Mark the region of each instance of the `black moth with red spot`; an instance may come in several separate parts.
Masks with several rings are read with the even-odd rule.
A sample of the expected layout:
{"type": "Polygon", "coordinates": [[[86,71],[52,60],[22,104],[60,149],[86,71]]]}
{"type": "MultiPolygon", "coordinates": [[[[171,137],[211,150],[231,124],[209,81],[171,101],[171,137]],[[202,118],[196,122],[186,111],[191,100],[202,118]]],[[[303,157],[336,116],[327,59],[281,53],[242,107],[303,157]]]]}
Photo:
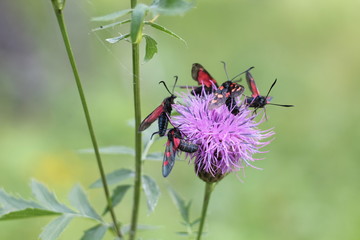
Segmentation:
{"type": "Polygon", "coordinates": [[[218,86],[216,80],[212,77],[208,71],[200,64],[195,62],[192,66],[191,73],[193,79],[198,82],[198,85],[202,85],[201,86],[194,89],[191,93],[193,95],[201,95],[203,88],[206,93],[212,93],[213,91],[213,86],[219,87],[218,86]]]}
{"type": "MultiPolygon", "coordinates": [[[[244,86],[241,85],[236,83],[237,81],[232,82],[236,78],[242,74],[247,72],[253,68],[254,67],[252,67],[247,70],[243,72],[242,72],[234,77],[232,79],[225,82],[216,90],[214,94],[215,96],[213,100],[212,99],[209,105],[208,109],[211,110],[216,108],[222,105],[224,103],[232,114],[237,115],[239,112],[239,108],[236,104],[236,97],[241,95],[244,91],[245,90],[244,86]]],[[[228,79],[229,79],[226,68],[226,66],[225,62],[221,62],[224,64],[224,69],[228,79]]]]}
{"type": "MultiPolygon", "coordinates": [[[[149,127],[156,119],[158,119],[158,123],[159,131],[157,132],[161,137],[165,135],[167,129],[169,118],[167,118],[171,115],[172,107],[171,105],[174,104],[174,100],[176,97],[173,93],[174,92],[174,88],[172,92],[170,92],[165,83],[166,82],[160,81],[158,84],[163,83],[168,92],[172,95],[164,99],[160,106],[159,106],[144,119],[141,123],[139,127],[139,131],[143,131],[149,127]]],[[[174,86],[175,87],[178,78],[179,77],[175,76],[175,82],[174,86]]]]}
{"type": "Polygon", "coordinates": [[[245,104],[246,104],[250,107],[255,108],[255,113],[258,108],[264,108],[267,104],[279,106],[284,107],[294,107],[294,105],[287,105],[270,103],[271,97],[269,97],[269,94],[276,83],[278,79],[275,79],[275,80],[271,86],[266,96],[262,96],[259,91],[257,87],[254,79],[251,74],[249,70],[246,73],[246,77],[247,83],[252,93],[252,97],[246,97],[245,100],[245,104]]]}
{"type": "Polygon", "coordinates": [[[168,139],[166,145],[163,161],[162,168],[162,173],[164,177],[167,177],[170,173],[175,163],[176,154],[178,150],[185,151],[183,152],[193,153],[197,151],[199,147],[195,144],[188,142],[184,140],[183,139],[180,131],[179,128],[173,128],[169,130],[168,135],[168,139]]]}

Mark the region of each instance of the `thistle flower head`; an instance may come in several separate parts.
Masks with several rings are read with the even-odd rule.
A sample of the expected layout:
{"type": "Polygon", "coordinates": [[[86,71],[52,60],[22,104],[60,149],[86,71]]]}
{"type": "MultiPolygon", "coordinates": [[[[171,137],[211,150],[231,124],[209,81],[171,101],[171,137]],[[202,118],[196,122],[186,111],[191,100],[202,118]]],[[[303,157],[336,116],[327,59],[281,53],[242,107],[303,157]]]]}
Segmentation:
{"type": "Polygon", "coordinates": [[[180,128],[181,132],[186,136],[187,140],[198,145],[199,149],[196,153],[187,154],[194,163],[197,175],[206,182],[214,182],[218,181],[228,173],[240,170],[247,166],[255,167],[250,163],[255,161],[253,154],[262,152],[258,149],[270,143],[269,141],[261,142],[261,140],[269,137],[275,134],[270,130],[262,131],[257,127],[262,121],[256,122],[252,113],[244,104],[240,106],[236,115],[232,114],[226,105],[224,104],[217,108],[208,110],[209,102],[214,98],[214,94],[207,94],[204,90],[201,96],[193,96],[188,93],[184,93],[180,94],[180,100],[182,104],[174,104],[173,107],[180,114],[172,117],[172,123],[180,128]]]}

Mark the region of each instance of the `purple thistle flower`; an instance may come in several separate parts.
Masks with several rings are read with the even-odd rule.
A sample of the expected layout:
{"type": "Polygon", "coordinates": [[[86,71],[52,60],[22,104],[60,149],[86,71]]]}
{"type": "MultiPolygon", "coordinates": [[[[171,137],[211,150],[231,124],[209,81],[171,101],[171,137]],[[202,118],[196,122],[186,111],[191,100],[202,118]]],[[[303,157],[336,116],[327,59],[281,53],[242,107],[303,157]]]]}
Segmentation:
{"type": "Polygon", "coordinates": [[[197,175],[203,180],[207,182],[215,182],[220,180],[227,174],[233,171],[238,171],[242,169],[247,165],[256,168],[251,163],[258,159],[253,158],[253,154],[257,153],[261,153],[260,148],[270,143],[270,141],[261,142],[261,140],[271,136],[275,133],[271,130],[262,131],[257,127],[262,121],[257,122],[254,120],[255,116],[244,104],[240,106],[236,115],[232,114],[225,104],[212,110],[208,110],[209,102],[214,98],[214,94],[206,94],[204,90],[202,96],[193,96],[188,93],[179,94],[183,104],[173,104],[174,109],[181,115],[172,116],[172,123],[180,128],[181,132],[186,136],[187,140],[198,145],[199,149],[196,153],[187,154],[194,163],[197,175]]]}

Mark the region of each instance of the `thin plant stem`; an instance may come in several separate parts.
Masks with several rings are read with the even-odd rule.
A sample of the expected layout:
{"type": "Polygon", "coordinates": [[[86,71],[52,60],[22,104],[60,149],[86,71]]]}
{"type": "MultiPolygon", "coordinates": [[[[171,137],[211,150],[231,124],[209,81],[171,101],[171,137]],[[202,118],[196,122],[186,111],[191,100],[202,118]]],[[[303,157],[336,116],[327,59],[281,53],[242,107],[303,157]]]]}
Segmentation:
{"type": "Polygon", "coordinates": [[[216,183],[209,183],[207,182],[205,186],[205,190],[203,203],[201,216],[199,228],[197,238],[197,240],[200,240],[202,235],[204,225],[206,217],[207,210],[211,194],[214,188],[215,184],[216,183]]]}
{"type": "MultiPolygon", "coordinates": [[[[141,120],[140,97],[140,73],[139,50],[139,43],[132,43],[132,56],[133,78],[133,89],[134,103],[135,125],[135,172],[134,185],[133,204],[130,229],[129,236],[129,240],[134,240],[136,236],[138,220],[140,200],[141,190],[142,161],[142,143],[141,134],[138,130],[141,120]]],[[[135,8],[137,1],[135,0],[131,0],[131,8],[135,8]]]]}
{"type": "Polygon", "coordinates": [[[91,139],[95,153],[96,158],[97,162],[103,185],[103,187],[108,206],[111,216],[113,223],[114,229],[117,236],[121,239],[123,238],[122,234],[118,226],[116,217],[110,196],[108,187],[102,162],[100,155],[98,146],[95,135],[87,105],[85,96],[83,91],[81,81],[78,72],[74,56],[72,51],[65,24],[62,11],[64,6],[59,4],[57,0],[52,0],[54,10],[59,26],[63,39],[68,56],[72,69],[78,90],[86,120],[91,139]]]}

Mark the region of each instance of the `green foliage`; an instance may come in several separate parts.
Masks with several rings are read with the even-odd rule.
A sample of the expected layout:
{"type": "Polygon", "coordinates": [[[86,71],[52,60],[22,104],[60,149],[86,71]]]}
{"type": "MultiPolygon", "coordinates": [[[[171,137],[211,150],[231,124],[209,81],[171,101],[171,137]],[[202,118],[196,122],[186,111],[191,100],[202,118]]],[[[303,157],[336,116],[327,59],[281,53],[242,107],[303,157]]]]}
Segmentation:
{"type": "Polygon", "coordinates": [[[134,9],[128,9],[116,12],[103,16],[92,18],[93,21],[112,21],[124,16],[132,11],[131,20],[129,19],[112,23],[95,28],[91,31],[97,31],[125,24],[130,22],[130,33],[120,35],[115,37],[107,38],[106,41],[113,44],[130,37],[132,43],[139,44],[144,37],[146,41],[144,61],[145,63],[152,59],[158,50],[156,40],[148,35],[143,33],[144,25],[150,26],[160,31],[168,34],[182,41],[186,44],[185,40],[172,31],[158,24],[154,23],[155,18],[150,21],[144,21],[150,11],[153,15],[175,15],[182,14],[190,9],[193,5],[193,3],[182,0],[155,0],[150,6],[142,3],[137,4],[134,9]]]}
{"type": "Polygon", "coordinates": [[[154,39],[147,35],[142,36],[145,38],[146,42],[145,54],[144,61],[146,62],[152,59],[153,57],[157,52],[157,43],[154,39]]]}
{"type": "Polygon", "coordinates": [[[83,236],[82,236],[81,240],[99,240],[103,238],[108,228],[108,226],[106,226],[99,224],[85,231],[83,236]]]}
{"type": "Polygon", "coordinates": [[[131,37],[132,43],[138,43],[141,41],[142,37],[142,31],[143,29],[145,16],[148,10],[148,6],[144,4],[138,4],[134,9],[132,14],[131,25],[130,35],[131,37]]]}
{"type": "Polygon", "coordinates": [[[45,240],[50,240],[57,239],[74,217],[79,217],[91,219],[101,223],[105,224],[100,216],[96,212],[90,204],[83,189],[79,185],[75,185],[69,195],[69,200],[72,205],[77,211],[71,209],[57,200],[56,195],[48,190],[42,183],[32,180],[31,185],[31,190],[36,201],[31,201],[20,198],[16,198],[10,195],[3,190],[0,190],[0,204],[2,208],[0,211],[0,220],[6,220],[26,218],[55,215],[61,215],[46,226],[40,235],[40,239],[45,240]]]}
{"type": "MultiPolygon", "coordinates": [[[[132,178],[135,176],[135,172],[133,170],[127,169],[119,169],[107,174],[106,173],[106,178],[108,185],[111,185],[116,184],[127,179],[132,178]]],[[[101,188],[102,186],[102,182],[100,178],[90,185],[90,188],[101,188]]]]}
{"type": "Polygon", "coordinates": [[[65,214],[57,218],[51,222],[44,228],[42,233],[40,234],[39,238],[43,240],[50,240],[57,239],[65,229],[70,222],[74,217],[74,215],[71,215],[65,214]]]}
{"type": "Polygon", "coordinates": [[[154,179],[146,175],[143,175],[142,178],[142,187],[143,189],[147,200],[148,212],[149,213],[153,212],[157,204],[160,194],[160,190],[154,179]]]}
{"type": "MultiPolygon", "coordinates": [[[[130,185],[119,185],[121,186],[117,186],[113,191],[113,193],[111,197],[112,206],[114,207],[118,205],[121,201],[125,195],[127,191],[130,187],[133,187],[130,185]]],[[[104,215],[109,211],[109,207],[107,206],[103,212],[103,216],[104,215]]]]}
{"type": "Polygon", "coordinates": [[[114,43],[116,43],[120,41],[129,37],[131,35],[129,34],[123,34],[125,35],[121,35],[116,37],[111,38],[107,38],[106,41],[113,44],[114,43]]]}
{"type": "Polygon", "coordinates": [[[200,221],[200,217],[195,220],[191,221],[190,218],[190,213],[191,201],[187,202],[173,189],[169,186],[168,190],[173,201],[175,205],[179,211],[183,221],[182,224],[186,227],[186,231],[177,232],[178,235],[185,236],[191,236],[196,232],[192,230],[194,226],[196,226],[200,221]]]}
{"type": "Polygon", "coordinates": [[[156,29],[161,31],[162,32],[169,34],[169,35],[174,37],[180,40],[185,44],[186,44],[186,41],[178,35],[172,31],[158,24],[148,21],[146,22],[145,23],[145,24],[150,26],[156,29]]]}
{"type": "Polygon", "coordinates": [[[151,11],[156,14],[169,15],[176,15],[183,14],[187,11],[191,9],[194,5],[193,3],[188,1],[182,0],[155,0],[151,6],[151,11]]]}

